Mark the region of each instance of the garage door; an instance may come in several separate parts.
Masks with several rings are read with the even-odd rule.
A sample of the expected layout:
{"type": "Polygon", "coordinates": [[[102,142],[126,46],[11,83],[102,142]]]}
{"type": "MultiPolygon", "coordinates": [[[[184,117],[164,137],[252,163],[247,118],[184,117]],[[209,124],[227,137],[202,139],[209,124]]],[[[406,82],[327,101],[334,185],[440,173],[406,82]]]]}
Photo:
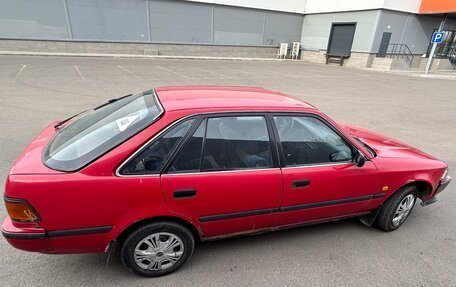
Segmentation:
{"type": "Polygon", "coordinates": [[[345,56],[346,57],[350,56],[352,46],[356,27],[356,23],[344,24],[333,24],[332,29],[331,27],[331,32],[328,45],[328,54],[331,55],[345,56]]]}

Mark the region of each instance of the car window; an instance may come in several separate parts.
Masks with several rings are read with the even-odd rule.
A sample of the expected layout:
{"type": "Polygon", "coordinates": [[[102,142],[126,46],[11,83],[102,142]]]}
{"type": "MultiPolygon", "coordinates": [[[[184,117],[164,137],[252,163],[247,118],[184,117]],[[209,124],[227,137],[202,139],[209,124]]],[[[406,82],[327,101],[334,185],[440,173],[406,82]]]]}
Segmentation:
{"type": "Polygon", "coordinates": [[[197,129],[194,133],[188,140],[183,148],[179,153],[174,162],[169,169],[169,173],[186,172],[196,172],[200,170],[201,154],[206,125],[206,120],[204,120],[197,129]]]}
{"type": "Polygon", "coordinates": [[[47,146],[43,156],[44,164],[50,168],[62,171],[74,171],[79,169],[139,132],[154,122],[164,112],[154,94],[149,92],[129,96],[118,100],[113,101],[94,109],[72,123],[62,128],[59,128],[53,138],[47,146]]]}
{"type": "Polygon", "coordinates": [[[206,138],[204,142],[202,164],[202,171],[249,169],[272,167],[272,163],[270,141],[266,122],[264,116],[241,116],[237,117],[229,117],[209,118],[207,124],[206,138]]]}
{"type": "Polygon", "coordinates": [[[194,119],[189,119],[173,127],[167,131],[157,139],[150,144],[130,161],[126,165],[122,170],[121,174],[131,175],[138,174],[150,174],[159,172],[171,153],[179,143],[185,136],[194,122],[194,119]]]}
{"type": "Polygon", "coordinates": [[[315,117],[295,116],[275,116],[274,121],[276,125],[283,151],[285,160],[285,165],[290,166],[336,162],[343,162],[352,160],[352,150],[341,137],[325,124],[315,117]]]}

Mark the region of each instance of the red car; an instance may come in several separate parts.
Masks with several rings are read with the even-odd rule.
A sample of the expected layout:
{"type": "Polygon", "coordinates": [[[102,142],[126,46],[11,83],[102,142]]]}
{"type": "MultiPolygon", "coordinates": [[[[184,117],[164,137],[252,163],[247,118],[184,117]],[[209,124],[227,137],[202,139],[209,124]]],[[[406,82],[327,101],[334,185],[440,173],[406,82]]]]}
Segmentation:
{"type": "Polygon", "coordinates": [[[401,142],[364,129],[337,124],[310,104],[282,94],[258,88],[220,87],[166,87],[112,100],[92,110],[49,126],[33,140],[13,166],[6,182],[4,199],[9,216],[3,221],[2,232],[9,243],[19,249],[50,254],[65,253],[106,252],[110,255],[119,247],[123,263],[128,269],[145,276],[159,276],[175,271],[189,259],[198,241],[279,229],[358,216],[367,226],[375,223],[385,231],[395,230],[403,224],[419,197],[424,205],[435,202],[436,195],[448,185],[450,180],[445,163],[401,142]]]}

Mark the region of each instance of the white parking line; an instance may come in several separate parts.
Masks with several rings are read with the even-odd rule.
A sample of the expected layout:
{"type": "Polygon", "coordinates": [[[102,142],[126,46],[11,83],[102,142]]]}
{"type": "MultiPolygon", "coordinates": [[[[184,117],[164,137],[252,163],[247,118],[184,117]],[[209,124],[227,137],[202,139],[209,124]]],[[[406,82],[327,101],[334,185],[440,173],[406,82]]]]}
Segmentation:
{"type": "Polygon", "coordinates": [[[187,76],[174,71],[167,68],[162,67],[157,65],[156,67],[155,65],[156,68],[172,73],[188,79],[189,79],[191,78],[187,76]]]}
{"type": "MultiPolygon", "coordinates": [[[[196,68],[206,73],[213,75],[217,75],[218,77],[213,79],[234,79],[233,77],[220,73],[217,74],[218,71],[212,71],[208,70],[198,67],[193,67],[196,68]]],[[[206,77],[203,79],[212,79],[210,78],[206,78],[206,77]]]]}
{"type": "Polygon", "coordinates": [[[15,76],[13,80],[14,81],[18,79],[26,67],[28,65],[24,64],[19,71],[15,76]]]}
{"type": "Polygon", "coordinates": [[[141,76],[137,75],[134,73],[130,71],[124,67],[120,65],[117,65],[119,68],[125,71],[131,75],[139,79],[143,80],[143,78],[141,76]]]}
{"type": "Polygon", "coordinates": [[[81,78],[82,80],[86,81],[86,79],[83,75],[79,69],[77,65],[73,65],[73,66],[81,78]]]}

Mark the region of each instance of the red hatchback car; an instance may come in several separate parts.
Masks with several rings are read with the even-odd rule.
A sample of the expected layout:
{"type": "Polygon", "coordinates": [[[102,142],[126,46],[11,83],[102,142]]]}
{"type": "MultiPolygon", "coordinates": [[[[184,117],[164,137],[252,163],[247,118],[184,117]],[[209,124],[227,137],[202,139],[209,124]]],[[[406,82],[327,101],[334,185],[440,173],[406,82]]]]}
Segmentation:
{"type": "Polygon", "coordinates": [[[396,230],[405,220],[419,197],[424,205],[435,202],[435,196],[449,184],[450,180],[445,163],[406,144],[364,129],[337,124],[310,104],[279,93],[256,88],[222,87],[167,87],[115,99],[88,112],[51,125],[33,140],[13,166],[6,182],[5,203],[9,216],[3,221],[2,232],[10,244],[22,250],[53,254],[64,253],[108,252],[111,256],[118,246],[123,262],[128,269],[145,276],[159,276],[175,271],[189,259],[197,241],[252,233],[359,216],[367,226],[375,223],[385,231],[396,230]]]}

